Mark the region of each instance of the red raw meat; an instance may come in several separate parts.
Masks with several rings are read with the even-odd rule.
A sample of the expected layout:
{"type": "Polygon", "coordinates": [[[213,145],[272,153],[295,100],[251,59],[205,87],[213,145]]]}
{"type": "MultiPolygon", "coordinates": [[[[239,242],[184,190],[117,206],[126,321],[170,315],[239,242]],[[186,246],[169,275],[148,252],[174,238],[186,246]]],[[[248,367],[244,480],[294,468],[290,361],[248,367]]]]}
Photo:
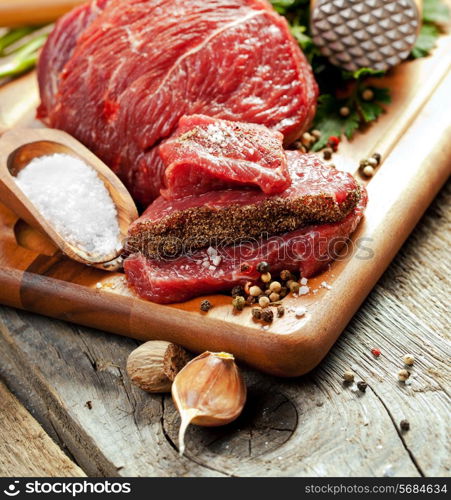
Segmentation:
{"type": "Polygon", "coordinates": [[[182,116],[175,134],[160,147],[159,152],[165,166],[165,188],[161,192],[162,196],[168,199],[175,199],[221,189],[232,188],[241,185],[256,185],[266,194],[278,193],[287,188],[291,182],[288,170],[287,161],[283,146],[283,134],[260,125],[227,121],[202,115],[182,116]]]}
{"type": "Polygon", "coordinates": [[[315,112],[317,89],[310,67],[291,34],[285,20],[274,11],[266,0],[105,0],[78,9],[61,19],[43,50],[38,68],[41,99],[39,117],[49,126],[65,130],[85,144],[118,174],[138,201],[145,204],[157,197],[162,184],[164,169],[155,148],[173,133],[181,116],[199,113],[229,120],[262,124],[283,134],[288,144],[307,127],[315,112]]]}
{"type": "Polygon", "coordinates": [[[212,191],[199,195],[176,200],[167,200],[161,197],[154,201],[137,221],[130,227],[127,248],[131,254],[139,251],[150,257],[155,258],[169,255],[173,257],[188,247],[192,250],[203,248],[213,244],[231,244],[250,237],[258,238],[265,233],[272,235],[294,230],[304,225],[340,221],[355,207],[360,198],[360,186],[350,174],[340,171],[325,164],[315,155],[308,155],[295,151],[287,151],[288,169],[292,180],[290,185],[284,192],[274,195],[268,195],[257,189],[246,188],[212,191]]]}
{"type": "Polygon", "coordinates": [[[303,277],[309,278],[321,271],[332,260],[357,226],[362,217],[367,200],[366,192],[362,187],[362,197],[357,207],[341,222],[306,227],[280,236],[274,236],[262,241],[251,241],[238,245],[215,249],[210,248],[198,251],[191,255],[165,261],[148,259],[141,254],[135,254],[126,259],[124,267],[128,283],[142,298],[159,303],[170,303],[184,301],[196,296],[226,290],[250,280],[258,280],[259,274],[256,268],[259,262],[264,261],[270,263],[272,272],[279,272],[283,269],[300,272],[303,277]],[[242,269],[242,264],[247,264],[245,272],[242,269]]]}

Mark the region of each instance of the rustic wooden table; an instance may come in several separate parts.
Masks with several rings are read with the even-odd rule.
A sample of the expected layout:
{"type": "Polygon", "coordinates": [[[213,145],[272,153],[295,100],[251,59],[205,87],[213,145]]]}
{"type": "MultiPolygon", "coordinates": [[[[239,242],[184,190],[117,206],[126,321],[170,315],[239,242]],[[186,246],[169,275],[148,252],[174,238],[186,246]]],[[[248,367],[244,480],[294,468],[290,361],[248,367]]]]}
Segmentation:
{"type": "Polygon", "coordinates": [[[448,476],[450,472],[449,427],[450,348],[447,317],[449,305],[450,185],[442,190],[392,264],[325,360],[313,373],[298,379],[280,380],[249,370],[245,372],[249,388],[249,400],[244,414],[235,423],[223,428],[211,429],[191,428],[188,432],[186,457],[178,457],[176,434],[179,420],[169,395],[149,395],[130,385],[124,369],[127,356],[137,342],[4,307],[0,308],[0,373],[7,385],[31,414],[0,385],[0,475],[195,476],[448,476]],[[352,369],[369,384],[365,394],[344,386],[341,377],[345,369],[352,369]],[[399,382],[395,374],[403,367],[402,356],[407,353],[415,354],[410,386],[399,382]],[[400,430],[399,423],[406,417],[412,426],[407,433],[400,430]],[[376,359],[369,350],[378,347],[383,354],[376,359]]]}

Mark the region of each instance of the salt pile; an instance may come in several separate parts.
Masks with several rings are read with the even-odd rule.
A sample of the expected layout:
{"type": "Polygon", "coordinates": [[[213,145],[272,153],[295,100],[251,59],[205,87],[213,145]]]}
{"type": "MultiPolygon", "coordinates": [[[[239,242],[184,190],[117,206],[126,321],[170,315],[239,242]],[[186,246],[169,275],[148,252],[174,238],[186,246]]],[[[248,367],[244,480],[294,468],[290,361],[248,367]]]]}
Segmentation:
{"type": "Polygon", "coordinates": [[[121,249],[120,234],[116,208],[110,195],[104,184],[95,171],[88,165],[78,158],[65,154],[54,154],[33,159],[28,165],[19,172],[16,178],[16,183],[46,220],[66,241],[90,254],[101,255],[109,255],[121,249]]]}

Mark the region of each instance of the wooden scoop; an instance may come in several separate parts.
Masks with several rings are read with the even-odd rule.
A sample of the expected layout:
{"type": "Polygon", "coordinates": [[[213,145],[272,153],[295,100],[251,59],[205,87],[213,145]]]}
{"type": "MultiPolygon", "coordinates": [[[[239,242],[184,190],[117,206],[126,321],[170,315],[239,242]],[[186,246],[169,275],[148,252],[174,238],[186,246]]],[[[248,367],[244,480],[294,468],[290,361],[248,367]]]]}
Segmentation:
{"type": "Polygon", "coordinates": [[[121,242],[126,238],[129,226],[138,216],[136,207],[129,193],[119,179],[111,170],[83,145],[66,133],[58,130],[48,129],[14,129],[4,134],[0,139],[0,201],[29,224],[47,234],[57,247],[70,258],[84,264],[111,271],[117,270],[121,265],[121,256],[122,250],[117,250],[107,255],[100,255],[92,254],[66,241],[40,213],[18,186],[13,177],[34,158],[59,153],[71,155],[82,160],[96,171],[99,177],[104,183],[115,205],[117,210],[121,242]]]}

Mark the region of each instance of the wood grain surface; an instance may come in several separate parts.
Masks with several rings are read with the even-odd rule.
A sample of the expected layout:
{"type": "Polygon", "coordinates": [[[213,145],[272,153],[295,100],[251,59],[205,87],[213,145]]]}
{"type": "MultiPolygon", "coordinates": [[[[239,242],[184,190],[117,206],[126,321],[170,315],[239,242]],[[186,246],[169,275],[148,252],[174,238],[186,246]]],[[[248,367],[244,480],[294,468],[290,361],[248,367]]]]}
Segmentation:
{"type": "MultiPolygon", "coordinates": [[[[451,106],[451,36],[443,38],[446,42],[436,54],[441,70],[427,75],[429,60],[414,61],[405,66],[421,64],[424,85],[412,108],[407,98],[410,94],[399,96],[389,111],[399,118],[387,131],[379,124],[357,138],[355,150],[345,148],[336,159],[345,158],[352,163],[347,170],[355,170],[363,143],[368,154],[376,148],[388,155],[376,174],[367,185],[370,200],[363,220],[347,248],[347,255],[341,257],[326,271],[309,282],[311,289],[319,291],[300,298],[291,296],[283,299],[288,313],[267,327],[252,320],[249,307],[240,314],[233,314],[230,297],[219,295],[208,297],[215,306],[206,316],[199,311],[200,297],[170,308],[139,299],[125,287],[123,275],[98,272],[65,259],[56,251],[45,254],[39,248],[21,247],[17,240],[24,240],[17,216],[0,205],[0,303],[143,340],[158,339],[178,343],[196,352],[207,350],[226,350],[252,366],[276,375],[295,376],[307,373],[321,361],[388,265],[449,174],[451,150],[451,121],[443,106],[451,106]],[[294,309],[300,305],[307,307],[307,314],[301,319],[295,318],[294,309]],[[331,290],[320,286],[323,281],[331,285],[331,290]],[[362,244],[371,252],[362,251],[362,244]]],[[[405,80],[404,85],[416,87],[417,83],[405,80]]],[[[4,159],[9,157],[8,152],[2,151],[4,159]]]]}
{"type": "Polygon", "coordinates": [[[0,477],[28,477],[32,476],[39,477],[80,477],[85,476],[82,470],[69,459],[45,432],[39,424],[12,394],[8,390],[0,380],[0,477]]]}
{"type": "Polygon", "coordinates": [[[0,309],[0,330],[1,374],[54,439],[66,447],[88,475],[195,476],[277,476],[282,475],[305,476],[450,476],[449,412],[450,356],[448,323],[450,274],[449,255],[451,186],[447,186],[441,193],[320,367],[304,377],[290,380],[277,379],[249,370],[244,372],[249,386],[249,401],[241,418],[235,423],[219,429],[190,428],[187,435],[187,456],[179,459],[176,447],[177,416],[169,396],[146,394],[130,384],[125,373],[126,357],[137,344],[133,341],[4,307],[0,309]],[[343,385],[341,378],[345,369],[352,369],[369,384],[365,394],[343,385]],[[402,356],[407,353],[415,354],[411,386],[398,383],[396,373],[403,367],[402,356]],[[411,422],[410,432],[400,432],[399,423],[405,417],[411,422]],[[369,351],[374,347],[380,348],[383,354],[376,360],[369,351]]]}

